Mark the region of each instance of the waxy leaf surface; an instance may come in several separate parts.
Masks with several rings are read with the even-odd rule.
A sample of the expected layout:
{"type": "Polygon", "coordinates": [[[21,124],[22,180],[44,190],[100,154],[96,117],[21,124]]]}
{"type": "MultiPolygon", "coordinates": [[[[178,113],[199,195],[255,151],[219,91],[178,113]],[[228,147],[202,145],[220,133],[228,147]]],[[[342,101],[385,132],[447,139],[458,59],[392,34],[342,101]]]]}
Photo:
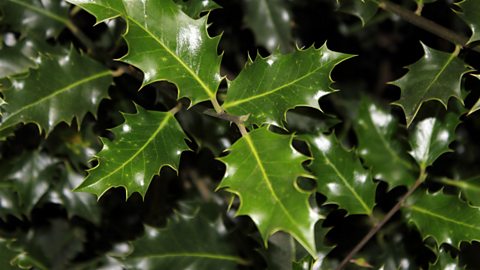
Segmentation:
{"type": "Polygon", "coordinates": [[[42,38],[56,37],[60,32],[63,29],[70,23],[68,16],[69,5],[65,2],[61,0],[50,1],[44,0],[2,0],[0,3],[0,9],[2,13],[2,17],[0,19],[0,23],[11,25],[16,30],[23,33],[36,36],[42,38]]]}
{"type": "MultiPolygon", "coordinates": [[[[480,109],[480,98],[479,98],[469,111],[468,114],[469,115],[475,112],[480,109]]],[[[476,78],[480,79],[480,75],[476,74],[470,74],[476,78]]]]}
{"type": "Polygon", "coordinates": [[[176,0],[177,4],[180,5],[184,13],[185,13],[192,18],[197,19],[201,16],[203,12],[208,12],[212,10],[220,8],[220,7],[215,1],[211,0],[176,0]]]}
{"type": "Polygon", "coordinates": [[[165,229],[159,229],[151,227],[146,227],[144,236],[132,243],[134,250],[127,258],[125,262],[127,269],[159,270],[168,269],[188,269],[209,270],[214,269],[223,270],[236,269],[237,264],[245,264],[245,261],[234,253],[234,249],[226,237],[223,225],[220,219],[213,219],[201,211],[194,216],[186,216],[177,213],[169,222],[165,229]]]}
{"type": "Polygon", "coordinates": [[[287,52],[293,49],[291,29],[293,25],[292,15],[288,6],[289,4],[287,0],[244,0],[245,14],[245,22],[247,26],[251,28],[255,36],[256,43],[261,45],[271,52],[272,52],[278,49],[283,52],[287,52]]]}
{"type": "Polygon", "coordinates": [[[469,201],[473,206],[480,207],[480,176],[476,176],[469,179],[461,180],[457,180],[444,178],[440,179],[439,183],[440,182],[447,185],[459,188],[464,196],[466,197],[467,201],[469,201]]]}
{"type": "Polygon", "coordinates": [[[37,69],[31,70],[27,77],[14,77],[10,79],[10,86],[3,91],[6,104],[2,106],[4,111],[0,124],[0,137],[7,135],[11,128],[20,123],[34,122],[48,133],[57,123],[64,121],[70,123],[75,116],[79,122],[88,111],[95,114],[101,99],[107,96],[108,87],[112,80],[111,72],[96,62],[71,50],[61,55],[43,56],[37,69]]]}
{"type": "Polygon", "coordinates": [[[181,151],[188,149],[184,140],[185,135],[171,112],[164,112],[148,111],[137,106],[138,114],[125,114],[125,123],[111,130],[117,138],[113,141],[103,140],[104,144],[103,149],[97,155],[98,165],[89,171],[87,178],[76,190],[89,192],[100,196],[109,189],[113,187],[125,187],[128,197],[134,192],[138,192],[144,196],[154,175],[157,175],[163,166],[169,166],[175,169],[178,168],[181,151]]]}
{"type": "Polygon", "coordinates": [[[392,188],[398,185],[403,185],[410,186],[415,180],[417,175],[413,160],[408,154],[408,144],[398,134],[400,129],[398,121],[388,110],[376,104],[371,100],[365,97],[362,101],[359,110],[357,119],[353,122],[358,141],[358,146],[357,151],[367,165],[371,168],[374,178],[381,179],[389,183],[389,187],[392,188]]]}
{"type": "Polygon", "coordinates": [[[345,13],[353,15],[357,17],[361,20],[363,26],[370,21],[369,20],[377,13],[378,8],[378,4],[371,0],[337,0],[337,3],[339,6],[338,10],[345,13]]]}
{"type": "Polygon", "coordinates": [[[403,209],[404,214],[408,220],[416,225],[424,238],[431,236],[436,240],[438,244],[447,243],[458,248],[461,241],[480,240],[480,209],[471,207],[465,203],[460,201],[459,198],[439,192],[434,194],[430,194],[423,192],[419,192],[412,196],[409,200],[408,206],[403,209]]]}
{"type": "Polygon", "coordinates": [[[430,100],[439,100],[446,108],[449,97],[455,97],[462,101],[461,84],[461,77],[470,70],[463,61],[459,59],[455,53],[446,53],[429,48],[422,44],[424,51],[424,56],[417,62],[408,67],[409,71],[406,75],[392,83],[401,88],[401,96],[399,100],[393,103],[403,108],[406,118],[407,126],[410,126],[423,103],[430,100]]]}
{"type": "Polygon", "coordinates": [[[480,6],[478,5],[478,1],[474,0],[464,0],[455,4],[460,7],[462,11],[457,14],[467,23],[470,28],[472,32],[472,36],[470,38],[469,42],[480,40],[480,6]]]}
{"type": "Polygon", "coordinates": [[[441,155],[446,152],[450,152],[449,145],[455,138],[455,129],[460,122],[459,117],[456,113],[448,112],[445,116],[431,117],[422,120],[415,125],[409,134],[410,138],[409,139],[412,149],[410,152],[411,156],[415,159],[421,168],[425,168],[433,164],[434,161],[441,155]]]}
{"type": "Polygon", "coordinates": [[[0,78],[4,78],[13,75],[21,73],[27,72],[29,68],[33,68],[36,65],[32,58],[32,57],[36,57],[35,48],[35,44],[26,38],[25,40],[19,41],[13,46],[9,46],[3,45],[0,50],[0,78]]]}
{"type": "Polygon", "coordinates": [[[461,267],[459,264],[458,257],[455,259],[446,251],[444,249],[440,249],[442,250],[437,251],[437,258],[435,263],[431,265],[429,269],[434,270],[458,270],[465,269],[465,267],[461,267]]]}
{"type": "Polygon", "coordinates": [[[317,179],[317,191],[323,194],[327,197],[326,203],[338,204],[342,208],[346,210],[351,214],[371,214],[374,204],[376,186],[371,177],[370,172],[364,169],[357,156],[352,152],[345,150],[335,137],[334,135],[326,135],[321,134],[313,136],[304,136],[310,146],[310,150],[313,157],[313,161],[309,167],[317,179]]]}
{"type": "Polygon", "coordinates": [[[275,53],[266,58],[258,56],[253,62],[249,62],[235,80],[231,82],[223,108],[228,112],[237,115],[250,115],[247,122],[253,124],[271,123],[281,126],[287,110],[296,106],[304,105],[319,108],[318,102],[319,98],[332,92],[330,74],[333,68],[339,63],[349,57],[348,55],[331,51],[325,45],[318,49],[311,48],[286,54],[275,53]]]}
{"type": "Polygon", "coordinates": [[[240,197],[240,206],[236,215],[249,215],[256,224],[266,244],[270,235],[278,231],[283,231],[292,234],[312,256],[316,257],[314,237],[314,226],[319,217],[309,206],[308,198],[310,194],[301,190],[297,187],[296,180],[298,176],[308,176],[307,172],[303,169],[302,164],[307,158],[298,153],[291,145],[292,137],[271,133],[264,127],[251,132],[234,143],[229,154],[221,159],[227,166],[226,175],[218,188],[224,188],[240,197]]]}
{"type": "Polygon", "coordinates": [[[219,74],[221,58],[217,53],[217,48],[219,37],[213,38],[209,37],[207,31],[207,16],[195,20],[186,15],[179,6],[171,0],[120,1],[116,0],[95,0],[91,1],[75,0],[68,1],[79,6],[96,16],[99,21],[119,16],[123,17],[127,21],[128,29],[125,36],[129,49],[128,53],[121,60],[137,67],[144,72],[144,85],[157,81],[167,80],[175,84],[178,88],[181,97],[186,96],[191,99],[193,103],[209,99],[214,99],[221,79],[219,74]]]}

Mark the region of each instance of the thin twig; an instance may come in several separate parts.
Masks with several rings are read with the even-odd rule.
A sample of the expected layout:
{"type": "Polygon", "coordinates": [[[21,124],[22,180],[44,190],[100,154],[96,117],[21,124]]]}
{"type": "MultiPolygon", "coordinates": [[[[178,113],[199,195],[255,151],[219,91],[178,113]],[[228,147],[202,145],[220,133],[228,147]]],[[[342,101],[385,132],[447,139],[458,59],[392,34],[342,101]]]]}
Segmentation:
{"type": "Polygon", "coordinates": [[[384,218],[373,227],[363,238],[349,253],[340,264],[336,269],[339,270],[343,269],[351,260],[368,242],[393,216],[394,214],[398,212],[405,202],[408,197],[419,187],[421,183],[423,183],[427,175],[424,169],[422,167],[420,174],[418,178],[410,189],[402,197],[392,209],[386,214],[384,218]]]}

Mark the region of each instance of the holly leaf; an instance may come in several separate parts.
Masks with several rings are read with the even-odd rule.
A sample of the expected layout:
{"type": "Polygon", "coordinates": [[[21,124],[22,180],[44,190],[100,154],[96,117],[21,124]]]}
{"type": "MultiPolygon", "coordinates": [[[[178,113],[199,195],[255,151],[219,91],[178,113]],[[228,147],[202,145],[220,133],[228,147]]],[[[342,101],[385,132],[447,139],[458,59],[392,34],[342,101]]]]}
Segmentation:
{"type": "Polygon", "coordinates": [[[456,12],[468,25],[472,31],[472,35],[469,40],[469,43],[480,40],[480,8],[477,1],[472,0],[464,0],[454,4],[461,8],[462,12],[456,12]]]}
{"type": "Polygon", "coordinates": [[[154,175],[157,175],[163,166],[169,166],[174,169],[178,168],[179,159],[182,151],[188,149],[184,139],[185,135],[171,112],[164,112],[148,111],[137,106],[137,114],[124,114],[125,122],[112,130],[116,137],[115,141],[102,140],[104,144],[103,149],[97,155],[98,165],[90,170],[84,182],[77,187],[76,191],[91,192],[99,197],[109,189],[113,187],[125,187],[127,198],[134,192],[138,192],[144,197],[154,175]]]}
{"type": "Polygon", "coordinates": [[[68,16],[69,5],[63,1],[24,0],[4,0],[0,2],[0,9],[2,13],[1,23],[9,25],[16,31],[30,35],[34,35],[43,38],[57,37],[66,26],[70,24],[68,16]]]}
{"type": "Polygon", "coordinates": [[[310,194],[299,189],[296,183],[297,176],[309,176],[302,166],[302,162],[308,158],[299,154],[291,145],[292,137],[272,133],[265,128],[259,128],[245,135],[231,146],[229,155],[220,159],[227,165],[226,173],[218,188],[224,188],[239,197],[241,203],[236,215],[249,215],[257,225],[266,246],[269,236],[278,231],[290,233],[312,256],[317,257],[314,239],[314,225],[320,217],[309,206],[308,198],[310,194]]]}
{"type": "Polygon", "coordinates": [[[446,195],[441,192],[433,194],[429,194],[425,192],[418,192],[412,196],[409,200],[408,206],[402,209],[408,221],[416,225],[424,238],[433,237],[438,244],[447,243],[458,248],[461,241],[471,241],[480,239],[480,209],[471,207],[467,204],[460,201],[457,197],[446,195]]]}
{"type": "Polygon", "coordinates": [[[460,267],[459,265],[458,258],[456,259],[452,258],[452,257],[448,252],[443,249],[442,249],[437,252],[437,258],[435,263],[431,265],[429,269],[434,270],[446,270],[444,269],[453,270],[458,270],[465,269],[465,267],[460,267]]]}
{"type": "Polygon", "coordinates": [[[35,44],[31,40],[27,39],[23,39],[12,46],[3,45],[0,51],[0,78],[3,78],[22,73],[27,72],[29,68],[34,68],[36,65],[33,59],[31,59],[37,56],[35,49],[35,44]]]}
{"type": "Polygon", "coordinates": [[[256,43],[265,47],[268,51],[272,52],[278,49],[283,52],[287,52],[294,49],[292,42],[293,40],[291,31],[293,25],[292,14],[286,0],[244,0],[245,15],[244,19],[245,23],[253,32],[255,36],[256,43]]]}
{"type": "Polygon", "coordinates": [[[318,98],[335,91],[330,88],[331,81],[330,74],[335,65],[350,57],[348,55],[331,51],[325,45],[318,49],[311,48],[283,55],[277,52],[266,58],[258,56],[255,61],[249,61],[235,80],[231,82],[223,108],[230,113],[238,115],[249,115],[248,124],[256,124],[269,123],[281,126],[287,110],[296,106],[308,105],[319,109],[318,98]]]}
{"type": "Polygon", "coordinates": [[[464,62],[457,57],[457,53],[446,53],[429,48],[422,44],[424,51],[424,56],[418,61],[410,66],[408,73],[397,81],[391,83],[401,88],[401,96],[399,100],[393,103],[401,107],[405,114],[407,126],[410,126],[423,103],[430,100],[438,100],[446,109],[449,97],[454,97],[462,102],[461,85],[461,79],[464,74],[471,70],[464,62]]]}
{"type": "Polygon", "coordinates": [[[363,26],[374,17],[378,10],[378,5],[375,1],[369,0],[337,0],[338,11],[353,15],[360,19],[363,26]]]}
{"type": "Polygon", "coordinates": [[[420,167],[424,169],[429,166],[441,155],[446,152],[451,152],[449,145],[455,138],[455,129],[460,122],[459,117],[456,113],[449,112],[442,116],[429,117],[419,122],[415,125],[410,133],[409,139],[412,149],[409,153],[416,160],[420,167]]]}
{"type": "Polygon", "coordinates": [[[220,218],[213,219],[207,215],[203,209],[202,209],[192,216],[176,213],[173,218],[169,221],[166,228],[160,229],[146,226],[144,235],[132,243],[134,250],[125,260],[128,269],[193,269],[204,270],[217,269],[221,270],[236,269],[237,264],[247,264],[243,259],[235,254],[233,246],[228,241],[225,234],[225,229],[220,218]]]}
{"type": "Polygon", "coordinates": [[[5,239],[0,239],[0,268],[6,270],[11,270],[18,269],[18,268],[13,266],[11,262],[17,254],[18,253],[14,251],[9,248],[10,241],[4,240],[5,239]]]}
{"type": "Polygon", "coordinates": [[[128,25],[128,30],[124,36],[129,48],[128,54],[123,56],[120,60],[137,67],[144,72],[143,85],[158,81],[166,80],[173,83],[178,87],[180,97],[187,96],[194,103],[208,99],[216,99],[216,91],[222,78],[219,73],[221,57],[217,55],[217,49],[219,37],[212,38],[207,35],[207,15],[196,20],[191,18],[184,13],[178,5],[171,0],[120,1],[116,0],[96,0],[92,1],[76,0],[68,0],[72,3],[84,8],[95,16],[99,22],[111,18],[119,16],[123,17],[128,25]]]}
{"type": "Polygon", "coordinates": [[[62,55],[42,56],[38,69],[31,70],[27,77],[11,77],[10,86],[3,90],[4,97],[7,104],[2,106],[4,111],[0,124],[0,137],[8,135],[12,128],[21,123],[33,122],[48,133],[60,121],[71,122],[74,117],[79,120],[88,112],[95,114],[101,99],[107,96],[108,88],[112,79],[111,72],[93,60],[79,54],[72,49],[62,55]]]}
{"type": "Polygon", "coordinates": [[[462,193],[466,198],[473,206],[480,207],[480,176],[476,176],[468,179],[462,180],[458,180],[443,178],[438,181],[440,182],[447,185],[456,187],[460,189],[462,193]]]}
{"type": "Polygon", "coordinates": [[[415,181],[417,173],[411,158],[408,154],[408,145],[398,134],[400,129],[398,121],[388,110],[378,105],[371,99],[364,97],[361,102],[357,118],[353,122],[358,141],[358,146],[357,151],[366,164],[371,168],[374,178],[384,180],[388,183],[390,188],[400,185],[411,186],[415,181]],[[384,161],[389,159],[389,163],[384,161]]]}
{"type": "MultiPolygon", "coordinates": [[[[469,111],[468,114],[469,115],[475,112],[480,109],[480,98],[479,98],[469,111]]],[[[477,78],[478,79],[480,79],[480,74],[470,74],[473,76],[477,78]]]]}
{"type": "Polygon", "coordinates": [[[195,19],[197,19],[201,17],[202,13],[206,12],[210,12],[212,10],[217,9],[222,7],[212,0],[176,0],[177,4],[180,5],[184,13],[185,13],[189,16],[195,19]]]}
{"type": "Polygon", "coordinates": [[[327,197],[326,203],[338,204],[342,208],[346,210],[351,214],[364,214],[371,215],[374,204],[376,186],[371,177],[370,172],[364,169],[358,158],[353,152],[346,151],[343,147],[333,135],[327,135],[319,134],[317,135],[307,135],[302,137],[308,142],[313,158],[313,160],[309,167],[317,179],[317,191],[323,194],[327,197]]]}

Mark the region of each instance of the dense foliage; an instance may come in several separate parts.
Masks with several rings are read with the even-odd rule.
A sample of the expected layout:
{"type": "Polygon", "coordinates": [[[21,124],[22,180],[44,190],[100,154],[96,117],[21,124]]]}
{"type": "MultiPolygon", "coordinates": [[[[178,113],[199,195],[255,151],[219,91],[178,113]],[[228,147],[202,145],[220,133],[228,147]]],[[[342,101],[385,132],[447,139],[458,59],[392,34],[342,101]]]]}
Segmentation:
{"type": "Polygon", "coordinates": [[[0,260],[0,269],[362,269],[479,269],[480,235],[480,151],[479,136],[480,80],[480,7],[477,0],[450,1],[444,0],[217,0],[0,0],[0,260]]]}

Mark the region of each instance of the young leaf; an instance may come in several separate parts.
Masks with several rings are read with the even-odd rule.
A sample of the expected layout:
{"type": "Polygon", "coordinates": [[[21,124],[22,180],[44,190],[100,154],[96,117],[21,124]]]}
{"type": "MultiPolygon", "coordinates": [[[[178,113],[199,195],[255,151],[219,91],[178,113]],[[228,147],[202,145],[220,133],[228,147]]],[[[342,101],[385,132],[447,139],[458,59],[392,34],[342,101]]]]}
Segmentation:
{"type": "Polygon", "coordinates": [[[0,9],[2,12],[1,23],[11,25],[15,31],[25,32],[29,35],[36,35],[42,38],[56,37],[69,23],[68,12],[69,8],[68,4],[61,0],[53,1],[31,0],[4,0],[0,2],[0,9]]]}
{"type": "Polygon", "coordinates": [[[302,168],[302,162],[307,159],[291,147],[292,137],[275,134],[264,128],[260,128],[253,131],[240,139],[230,148],[231,152],[221,159],[227,166],[226,174],[218,188],[225,188],[239,197],[241,202],[237,215],[249,215],[256,224],[266,244],[270,235],[278,231],[284,231],[292,234],[312,256],[317,257],[314,239],[314,226],[319,217],[310,207],[308,201],[309,194],[298,189],[296,182],[297,176],[307,176],[307,172],[302,168]]]}
{"type": "Polygon", "coordinates": [[[79,54],[72,49],[62,55],[43,56],[37,69],[31,70],[29,75],[25,78],[21,77],[15,77],[10,79],[12,85],[3,91],[6,104],[2,106],[4,111],[0,126],[0,137],[7,135],[11,128],[20,123],[34,122],[48,133],[60,121],[71,122],[74,117],[79,121],[88,111],[95,114],[101,99],[107,96],[108,87],[111,82],[111,72],[96,62],[79,54]]]}
{"type": "Polygon", "coordinates": [[[461,77],[470,70],[462,60],[458,59],[457,53],[446,53],[429,48],[422,44],[425,53],[423,58],[409,67],[409,72],[399,80],[392,82],[402,90],[400,99],[393,104],[400,106],[404,110],[408,127],[413,121],[423,103],[430,100],[439,100],[446,108],[449,97],[455,97],[462,102],[461,86],[461,77]]]}
{"type": "Polygon", "coordinates": [[[180,5],[184,13],[193,18],[196,19],[200,18],[200,17],[203,12],[208,12],[215,9],[221,8],[222,7],[215,2],[216,1],[210,0],[176,0],[177,4],[180,5]]]}
{"type": "Polygon", "coordinates": [[[361,20],[363,26],[376,14],[378,9],[378,5],[375,1],[369,0],[336,0],[339,7],[338,10],[345,13],[353,15],[357,17],[361,20]]]}
{"type": "Polygon", "coordinates": [[[310,146],[310,150],[313,157],[313,162],[309,167],[317,179],[317,191],[323,194],[327,197],[327,203],[332,203],[337,204],[351,214],[365,214],[370,215],[373,209],[374,204],[376,186],[373,181],[369,172],[363,168],[361,162],[354,153],[346,151],[333,135],[328,136],[320,134],[313,136],[304,136],[310,146]]]}
{"type": "Polygon", "coordinates": [[[398,121],[389,111],[376,104],[372,100],[365,97],[362,99],[358,114],[358,119],[353,121],[358,141],[358,147],[357,151],[368,166],[370,166],[375,178],[384,180],[388,183],[390,188],[399,185],[403,185],[410,186],[415,180],[417,175],[415,166],[407,152],[407,144],[402,142],[398,133],[400,128],[398,121]],[[389,163],[384,161],[389,159],[389,163]]]}
{"type": "Polygon", "coordinates": [[[469,42],[473,42],[479,40],[480,40],[480,7],[477,1],[473,0],[464,0],[454,4],[461,8],[462,12],[457,13],[469,26],[472,31],[472,35],[470,38],[469,42]]]}
{"type": "Polygon", "coordinates": [[[125,122],[112,130],[116,137],[114,141],[103,140],[104,144],[102,151],[97,154],[98,165],[89,171],[87,178],[76,190],[92,193],[100,197],[104,192],[113,187],[124,187],[128,198],[134,192],[138,192],[144,196],[154,175],[158,174],[162,166],[169,166],[175,169],[178,168],[179,159],[182,151],[188,149],[184,140],[185,135],[171,112],[165,112],[147,111],[137,105],[137,114],[125,115],[125,122]]]}
{"type": "Polygon", "coordinates": [[[221,270],[236,269],[236,265],[246,263],[243,259],[235,254],[232,246],[226,239],[223,225],[220,219],[213,220],[204,213],[201,209],[195,216],[185,216],[178,212],[169,222],[165,229],[158,229],[147,226],[144,236],[133,242],[134,251],[126,258],[125,263],[128,269],[193,269],[204,270],[217,269],[221,270]]]}
{"type": "Polygon", "coordinates": [[[325,45],[318,49],[311,48],[284,55],[277,52],[266,58],[258,56],[255,61],[249,62],[235,80],[231,82],[223,108],[230,113],[238,115],[249,115],[248,123],[253,124],[272,123],[280,126],[287,110],[296,106],[306,105],[319,108],[318,102],[319,98],[332,92],[330,74],[333,68],[339,63],[349,57],[348,55],[331,51],[325,45]]]}
{"type": "Polygon", "coordinates": [[[409,153],[416,160],[420,167],[424,169],[428,166],[432,165],[435,160],[441,155],[446,152],[450,152],[449,145],[455,138],[455,130],[460,121],[458,115],[454,113],[448,112],[444,117],[429,117],[419,122],[414,126],[409,139],[412,149],[409,153]]]}
{"type": "Polygon", "coordinates": [[[245,23],[254,33],[257,44],[261,45],[271,52],[272,52],[278,49],[283,52],[287,52],[293,49],[291,29],[292,27],[292,15],[286,0],[244,0],[245,14],[245,23]]]}
{"type": "Polygon", "coordinates": [[[207,99],[215,99],[217,89],[221,80],[219,73],[221,58],[217,53],[219,37],[212,38],[207,35],[207,15],[196,20],[187,16],[178,5],[171,0],[120,1],[116,0],[95,0],[91,1],[77,0],[68,0],[72,3],[76,4],[96,16],[99,21],[118,16],[122,16],[127,22],[128,30],[125,35],[129,48],[129,53],[120,59],[137,67],[144,72],[144,85],[157,81],[166,80],[176,84],[179,90],[180,96],[186,96],[191,99],[193,104],[207,99]]]}
{"type": "Polygon", "coordinates": [[[471,207],[460,201],[457,197],[446,195],[441,192],[430,194],[423,192],[419,192],[410,198],[410,203],[403,210],[406,217],[410,222],[414,223],[425,238],[432,236],[439,244],[443,243],[447,243],[456,247],[459,247],[461,241],[471,241],[480,239],[480,209],[471,207]]]}

